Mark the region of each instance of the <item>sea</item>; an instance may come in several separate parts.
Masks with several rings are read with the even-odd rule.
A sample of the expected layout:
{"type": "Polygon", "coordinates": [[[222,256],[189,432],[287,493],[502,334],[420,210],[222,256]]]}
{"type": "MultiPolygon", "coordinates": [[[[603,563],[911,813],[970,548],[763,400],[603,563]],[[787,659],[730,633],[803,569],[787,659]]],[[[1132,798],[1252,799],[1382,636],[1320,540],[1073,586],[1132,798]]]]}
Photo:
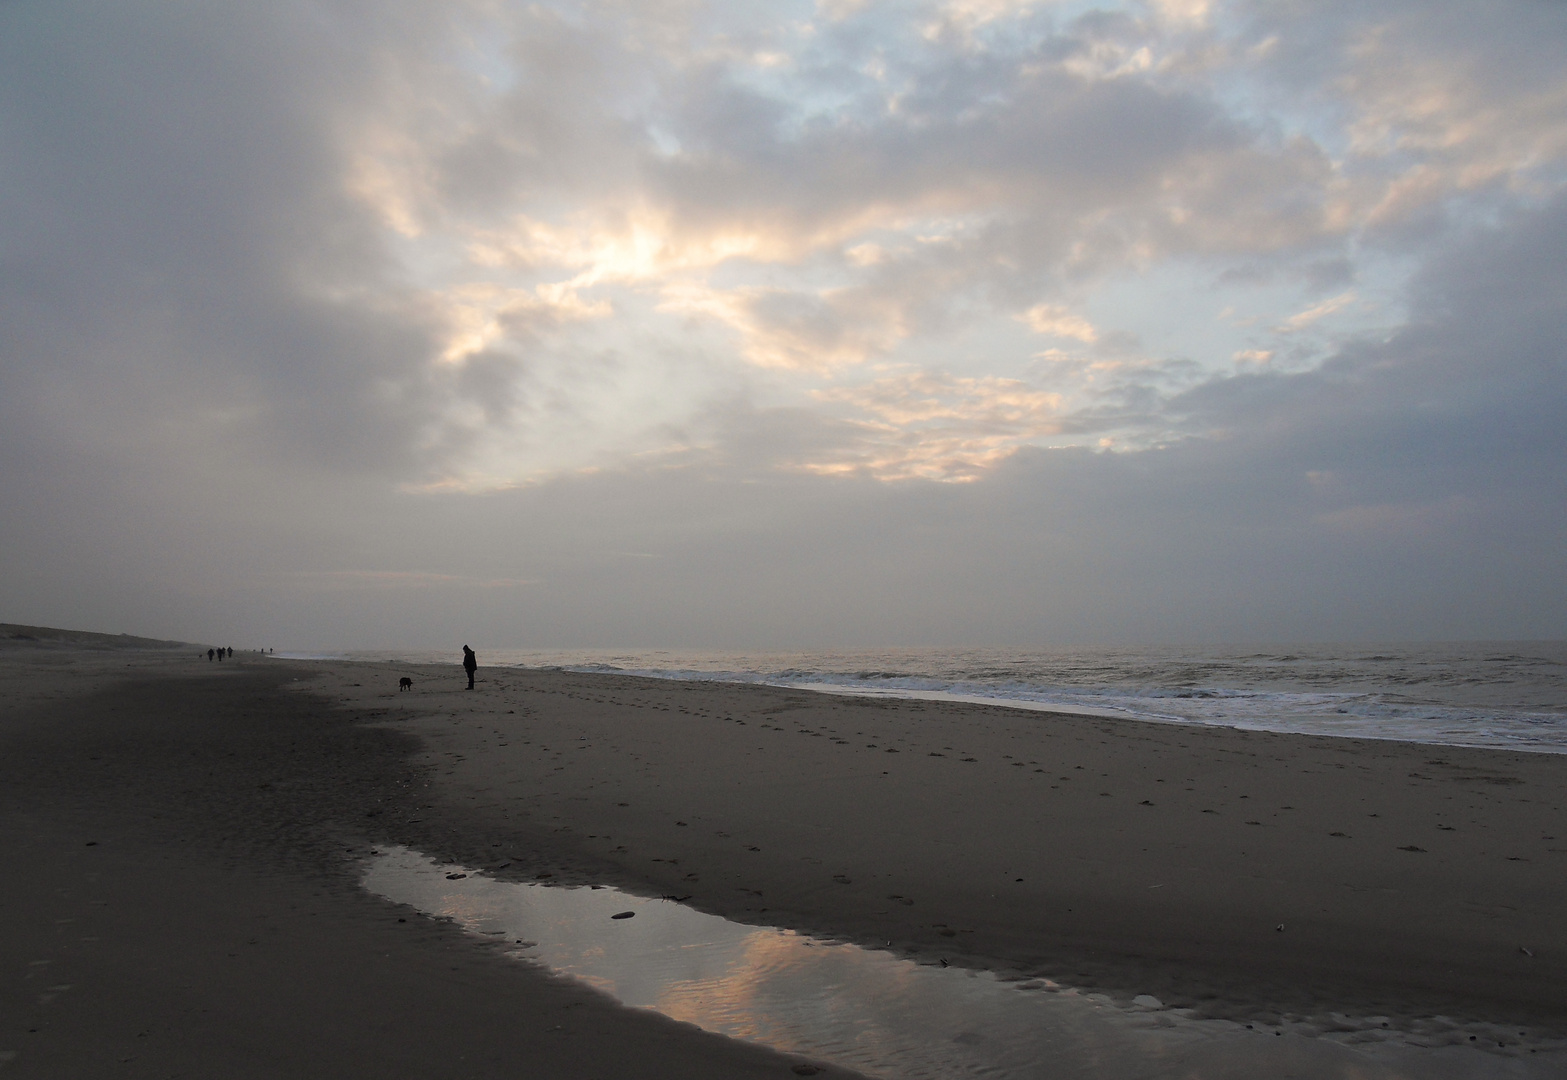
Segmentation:
{"type": "MultiPolygon", "coordinates": [[[[481,667],[547,668],[678,680],[753,683],[834,693],[966,701],[1045,711],[1066,711],[1139,720],[1538,752],[1567,753],[1567,641],[1489,641],[1451,643],[1196,647],[966,648],[846,649],[792,652],[654,649],[479,649],[481,667]]],[[[423,664],[460,661],[460,651],[278,652],[277,658],[345,659],[423,664]]]]}

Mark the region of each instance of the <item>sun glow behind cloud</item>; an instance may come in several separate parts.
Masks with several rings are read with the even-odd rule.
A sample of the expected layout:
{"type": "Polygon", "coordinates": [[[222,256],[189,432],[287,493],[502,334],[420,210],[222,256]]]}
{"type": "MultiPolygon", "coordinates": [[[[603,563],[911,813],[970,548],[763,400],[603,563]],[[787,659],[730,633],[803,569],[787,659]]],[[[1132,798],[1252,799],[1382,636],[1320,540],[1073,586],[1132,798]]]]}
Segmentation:
{"type": "MultiPolygon", "coordinates": [[[[1235,361],[1284,355],[1286,339],[1312,328],[1318,357],[1366,322],[1334,323],[1362,288],[1396,291],[1389,261],[1358,257],[1377,227],[1486,184],[1539,189],[1558,184],[1567,147],[1567,78],[1548,86],[1513,86],[1439,52],[1400,52],[1395,17],[1345,30],[1342,50],[1315,55],[1310,92],[1344,118],[1324,142],[1280,112],[1269,131],[1221,111],[1204,91],[1235,74],[1260,85],[1278,63],[1280,87],[1303,70],[1258,12],[1188,1],[1085,15],[1082,8],[1001,0],[957,1],[925,7],[842,2],[704,26],[697,11],[588,12],[573,5],[479,8],[485,71],[453,68],[403,129],[382,116],[358,143],[346,182],[400,240],[442,335],[432,364],[460,365],[487,356],[529,394],[547,393],[583,412],[648,416],[640,436],[576,440],[578,457],[533,454],[503,432],[473,433],[492,448],[482,471],[453,456],[439,465],[443,485],[489,487],[612,459],[618,447],[688,446],[676,431],[737,389],[763,403],[825,409],[903,447],[896,453],[796,462],[803,468],[964,479],[1021,446],[1077,432],[1083,446],[1103,446],[1105,433],[1085,415],[992,431],[993,411],[955,408],[936,426],[879,405],[866,365],[894,364],[935,386],[1026,386],[1059,415],[1066,386],[1032,385],[1036,353],[1009,325],[1096,351],[1101,394],[1116,380],[1104,359],[1159,348],[1159,340],[1197,339],[1198,312],[1246,306],[1259,287],[1284,306],[1249,334],[1177,359],[1219,380],[1235,361]],[[654,400],[607,407],[601,396],[651,392],[644,379],[571,388],[585,353],[634,369],[650,351],[689,353],[691,369],[651,388],[654,400]],[[1095,320],[1082,313],[1083,298],[1180,265],[1186,278],[1160,310],[1122,309],[1095,320]],[[598,79],[558,71],[564,55],[598,79]],[[943,346],[961,335],[969,348],[961,358],[943,346]],[[1311,268],[1336,262],[1333,282],[1311,268]]],[[[1148,433],[1170,429],[1152,408],[1148,433]]]]}

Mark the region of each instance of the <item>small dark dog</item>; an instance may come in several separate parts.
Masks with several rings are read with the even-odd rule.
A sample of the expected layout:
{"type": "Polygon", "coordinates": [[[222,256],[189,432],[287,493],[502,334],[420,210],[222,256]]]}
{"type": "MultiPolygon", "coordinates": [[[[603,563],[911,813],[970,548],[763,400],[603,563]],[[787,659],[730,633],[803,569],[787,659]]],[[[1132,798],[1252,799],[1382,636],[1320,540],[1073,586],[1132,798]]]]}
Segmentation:
{"type": "Polygon", "coordinates": [[[399,680],[399,691],[411,690],[413,685],[411,677],[404,677],[399,680]]]}

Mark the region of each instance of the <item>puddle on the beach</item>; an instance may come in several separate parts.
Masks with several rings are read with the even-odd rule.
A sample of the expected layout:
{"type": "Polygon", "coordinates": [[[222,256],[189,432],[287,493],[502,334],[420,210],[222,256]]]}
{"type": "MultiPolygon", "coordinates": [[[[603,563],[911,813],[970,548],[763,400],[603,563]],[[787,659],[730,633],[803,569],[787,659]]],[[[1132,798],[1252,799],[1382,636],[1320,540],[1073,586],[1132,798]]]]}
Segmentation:
{"type": "Polygon", "coordinates": [[[1336,1032],[1297,1024],[1278,1029],[1190,1017],[1146,997],[1129,1007],[1044,980],[1006,981],[988,973],[916,963],[885,952],[811,938],[791,931],[740,924],[669,901],[634,896],[613,888],[565,887],[502,882],[465,868],[439,864],[407,848],[377,853],[362,878],[366,889],[498,942],[514,957],[584,981],[628,1006],[649,1008],[720,1034],[892,1080],[963,1077],[1146,1080],[1237,1080],[1264,1076],[1343,1080],[1543,1078],[1563,1075],[1567,1053],[1560,1044],[1537,1043],[1488,1053],[1463,1044],[1471,1031],[1495,1040],[1498,1030],[1434,1021],[1429,1032],[1390,1037],[1376,1017],[1358,1021],[1335,1017],[1336,1032]]]}

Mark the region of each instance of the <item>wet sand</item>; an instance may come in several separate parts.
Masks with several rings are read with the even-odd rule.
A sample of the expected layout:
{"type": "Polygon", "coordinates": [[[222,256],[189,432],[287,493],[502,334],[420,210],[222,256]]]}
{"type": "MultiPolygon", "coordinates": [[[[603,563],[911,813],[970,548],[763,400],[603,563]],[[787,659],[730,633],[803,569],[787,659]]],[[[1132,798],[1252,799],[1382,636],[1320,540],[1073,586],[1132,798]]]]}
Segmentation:
{"type": "Polygon", "coordinates": [[[38,872],[0,885],[11,930],[1,937],[14,1003],[44,1027],[0,1030],[17,1075],[70,1075],[25,1064],[87,1053],[97,1031],[127,1030],[102,1044],[173,1073],[175,1046],[201,1045],[262,1064],[229,1075],[313,1075],[294,1026],[304,1021],[341,1054],[318,1075],[369,1075],[417,1044],[421,1075],[499,1075],[463,1062],[537,1060],[537,1075],[790,1075],[791,1061],[629,1010],[499,960],[442,927],[364,895],[354,885],[352,858],[376,843],[398,843],[514,879],[611,882],[645,894],[682,896],[703,911],[896,949],[913,956],[1038,975],[1127,997],[1143,992],[1214,1015],[1325,1025],[1331,1011],[1382,1015],[1435,1041],[1465,1041],[1469,1019],[1518,1025],[1521,1042],[1567,1030],[1567,937],[1559,923],[1567,846],[1567,758],[1140,723],[953,704],[862,699],[759,687],[484,668],[471,694],[458,667],[250,661],[223,668],[183,658],[120,660],[0,653],[7,857],[38,872]],[[151,994],[136,991],[139,967],[157,955],[181,957],[151,994]],[[161,1018],[164,1042],[130,1031],[133,1006],[161,1018]],[[263,985],[305,996],[262,1008],[263,985]],[[88,965],[86,981],[53,975],[68,963],[88,965]],[[628,1054],[599,1069],[576,1055],[628,1054]]]}
{"type": "Polygon", "coordinates": [[[312,684],[358,715],[378,716],[425,741],[436,809],[414,847],[475,863],[510,861],[505,874],[551,873],[686,897],[701,909],[944,958],[1202,1006],[1215,1014],[1269,1016],[1347,1006],[1374,1012],[1472,1014],[1560,1023],[1567,1011],[1567,933],[1558,916],[1567,893],[1567,757],[1166,725],[933,702],[857,698],[764,687],[552,672],[487,670],[471,695],[450,669],[414,670],[415,691],[397,694],[395,668],[324,669],[312,684]]]}
{"type": "MultiPolygon", "coordinates": [[[[246,1078],[626,1078],[792,1079],[804,1061],[718,1037],[647,1011],[628,1010],[583,987],[506,960],[450,926],[370,895],[358,887],[357,861],[395,807],[410,810],[429,773],[416,762],[417,739],[357,724],[311,696],[278,689],[294,675],[277,666],[170,655],[0,651],[0,1039],[0,1075],[7,1077],[246,1078]]],[[[818,1077],[850,1077],[843,1069],[820,1069],[818,1077]]]]}

